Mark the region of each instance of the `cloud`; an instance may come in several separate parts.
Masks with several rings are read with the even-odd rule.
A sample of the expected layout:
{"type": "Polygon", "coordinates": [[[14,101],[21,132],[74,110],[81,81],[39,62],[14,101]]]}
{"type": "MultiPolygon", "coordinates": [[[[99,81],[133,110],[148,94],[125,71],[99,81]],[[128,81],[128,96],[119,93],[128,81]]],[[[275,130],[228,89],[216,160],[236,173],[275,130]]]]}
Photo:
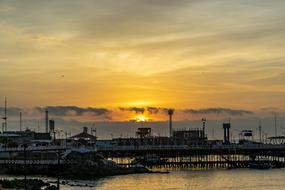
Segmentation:
{"type": "MultiPolygon", "coordinates": [[[[36,107],[35,109],[38,111],[43,112],[46,110],[48,110],[50,114],[57,116],[65,116],[72,115],[81,116],[86,113],[90,113],[96,116],[107,116],[111,111],[105,108],[99,108],[89,107],[85,108],[74,106],[49,106],[45,107],[36,107]]],[[[110,119],[109,116],[108,118],[110,119]]]]}
{"type": "Polygon", "coordinates": [[[149,114],[159,114],[160,113],[167,114],[169,109],[168,108],[154,107],[148,107],[146,108],[149,114]]]}
{"type": "Polygon", "coordinates": [[[135,107],[123,108],[125,107],[119,107],[119,110],[122,111],[126,111],[135,112],[137,114],[143,114],[145,112],[145,108],[135,107]]]}
{"type": "MultiPolygon", "coordinates": [[[[267,106],[277,106],[284,107],[284,75],[284,42],[285,27],[284,23],[285,13],[283,9],[285,1],[267,1],[253,0],[249,3],[245,1],[211,0],[200,1],[194,0],[181,0],[177,1],[169,0],[89,0],[83,1],[73,0],[51,1],[40,1],[36,0],[22,1],[0,1],[0,62],[0,92],[8,94],[13,99],[26,106],[41,105],[70,105],[73,99],[81,100],[85,98],[85,102],[98,102],[112,106],[118,106],[118,102],[134,102],[138,100],[150,100],[157,105],[172,105],[178,107],[191,107],[193,103],[207,107],[214,105],[225,107],[231,106],[233,99],[238,106],[250,105],[254,107],[267,106]],[[54,77],[62,73],[67,77],[62,78],[54,77]],[[273,64],[279,56],[278,66],[273,64]],[[92,100],[82,96],[87,93],[92,100]]],[[[147,110],[152,114],[160,113],[158,108],[147,110]]]]}
{"type": "Polygon", "coordinates": [[[159,108],[155,107],[147,107],[147,111],[152,114],[156,114],[161,110],[159,108]]]}
{"type": "Polygon", "coordinates": [[[120,112],[121,111],[125,111],[134,112],[137,114],[142,114],[146,112],[149,114],[155,115],[158,114],[163,114],[167,113],[168,109],[168,108],[157,107],[149,106],[147,107],[126,107],[128,108],[123,107],[119,107],[120,112]]]}
{"type": "MultiPolygon", "coordinates": [[[[19,116],[20,112],[24,112],[24,110],[20,108],[16,107],[8,107],[7,110],[7,115],[10,116],[19,116]]],[[[4,107],[0,107],[0,115],[4,115],[4,107]]]]}
{"type": "Polygon", "coordinates": [[[264,107],[266,108],[261,108],[262,111],[267,112],[271,112],[269,113],[274,112],[280,111],[280,109],[275,107],[264,107]]]}
{"type": "Polygon", "coordinates": [[[66,120],[61,118],[56,118],[55,121],[57,125],[62,126],[74,126],[78,127],[85,126],[90,126],[94,125],[94,122],[84,121],[82,121],[74,119],[70,119],[66,120]]]}
{"type": "Polygon", "coordinates": [[[239,109],[221,108],[207,108],[203,109],[188,109],[184,110],[185,113],[194,114],[192,115],[207,114],[216,114],[218,115],[223,114],[232,116],[236,116],[249,115],[253,114],[253,112],[247,110],[239,109]]]}

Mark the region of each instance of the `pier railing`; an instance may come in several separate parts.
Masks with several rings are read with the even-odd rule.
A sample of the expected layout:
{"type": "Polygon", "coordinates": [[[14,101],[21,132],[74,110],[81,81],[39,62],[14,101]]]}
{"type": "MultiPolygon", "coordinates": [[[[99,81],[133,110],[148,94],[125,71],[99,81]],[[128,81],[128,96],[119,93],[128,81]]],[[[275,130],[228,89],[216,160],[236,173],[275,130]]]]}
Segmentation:
{"type": "Polygon", "coordinates": [[[40,151],[57,150],[65,150],[69,148],[65,146],[39,146],[35,147],[33,146],[29,146],[25,149],[24,147],[2,147],[0,148],[0,152],[21,152],[25,150],[28,151],[40,151]]]}
{"type": "Polygon", "coordinates": [[[96,151],[96,147],[82,147],[64,146],[29,146],[25,148],[23,147],[1,147],[0,149],[0,153],[3,152],[20,152],[27,151],[31,152],[44,151],[57,151],[74,150],[82,152],[87,151],[91,151],[89,150],[96,151]]]}
{"type": "Polygon", "coordinates": [[[111,151],[138,150],[204,150],[210,150],[208,149],[215,150],[228,149],[232,150],[239,149],[244,149],[248,150],[253,149],[251,150],[261,149],[263,150],[268,149],[266,150],[275,149],[284,149],[285,151],[285,144],[276,145],[272,144],[267,144],[245,145],[231,144],[229,145],[194,145],[190,146],[186,145],[151,145],[131,146],[122,146],[102,147],[97,147],[98,152],[99,151],[111,151]]]}

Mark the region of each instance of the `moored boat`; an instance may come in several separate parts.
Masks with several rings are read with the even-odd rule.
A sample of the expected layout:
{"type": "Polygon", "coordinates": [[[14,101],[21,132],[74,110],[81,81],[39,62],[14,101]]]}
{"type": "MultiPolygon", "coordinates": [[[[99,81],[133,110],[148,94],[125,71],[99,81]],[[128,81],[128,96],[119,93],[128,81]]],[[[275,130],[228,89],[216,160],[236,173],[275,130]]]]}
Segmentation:
{"type": "Polygon", "coordinates": [[[158,156],[154,155],[147,155],[147,156],[139,158],[137,158],[131,162],[134,164],[140,164],[145,166],[146,165],[157,165],[162,164],[167,162],[167,159],[162,159],[158,156]]]}
{"type": "Polygon", "coordinates": [[[271,169],[272,167],[273,166],[269,163],[264,163],[252,162],[250,163],[249,164],[249,168],[254,169],[271,169]]]}

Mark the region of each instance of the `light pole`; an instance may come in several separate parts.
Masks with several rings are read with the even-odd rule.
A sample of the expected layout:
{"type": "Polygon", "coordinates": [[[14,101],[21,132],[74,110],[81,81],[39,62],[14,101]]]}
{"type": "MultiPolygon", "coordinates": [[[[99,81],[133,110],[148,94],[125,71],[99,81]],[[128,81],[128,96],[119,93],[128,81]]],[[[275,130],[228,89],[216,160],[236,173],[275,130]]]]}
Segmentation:
{"type": "Polygon", "coordinates": [[[25,142],[24,147],[24,182],[25,190],[27,190],[27,166],[26,165],[27,155],[26,151],[27,145],[25,142]]]}
{"type": "Polygon", "coordinates": [[[169,121],[169,135],[170,139],[172,136],[172,117],[174,113],[174,109],[168,109],[169,121]]]}
{"type": "Polygon", "coordinates": [[[57,155],[57,171],[58,169],[57,174],[57,190],[60,190],[60,151],[58,148],[57,155]]]}
{"type": "Polygon", "coordinates": [[[207,122],[206,118],[202,118],[201,120],[203,125],[203,137],[205,137],[205,132],[206,120],[207,122]]]}

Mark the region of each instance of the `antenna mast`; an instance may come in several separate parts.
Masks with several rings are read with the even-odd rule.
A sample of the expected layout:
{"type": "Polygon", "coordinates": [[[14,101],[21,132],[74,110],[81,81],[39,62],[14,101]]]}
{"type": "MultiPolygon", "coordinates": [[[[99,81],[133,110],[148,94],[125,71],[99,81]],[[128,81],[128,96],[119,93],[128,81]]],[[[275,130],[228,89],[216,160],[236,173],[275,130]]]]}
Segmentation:
{"type": "Polygon", "coordinates": [[[7,99],[5,96],[5,102],[4,113],[4,117],[2,118],[4,121],[3,128],[6,132],[7,130],[7,99]]]}
{"type": "Polygon", "coordinates": [[[205,138],[205,132],[206,120],[207,122],[206,118],[202,118],[201,120],[203,125],[203,135],[205,138]]]}
{"type": "Polygon", "coordinates": [[[46,122],[46,133],[50,132],[49,131],[49,118],[48,111],[47,108],[45,112],[46,116],[46,120],[45,118],[46,122]]]}
{"type": "Polygon", "coordinates": [[[275,135],[277,138],[277,113],[275,111],[274,115],[274,119],[275,131],[275,135]]]}
{"type": "Polygon", "coordinates": [[[171,139],[172,135],[172,131],[173,133],[172,126],[172,117],[174,113],[174,109],[170,109],[168,110],[169,120],[169,136],[171,139]]]}
{"type": "Polygon", "coordinates": [[[20,131],[22,131],[22,112],[20,112],[20,131]]]}
{"type": "Polygon", "coordinates": [[[263,142],[262,137],[262,130],[261,121],[259,121],[259,128],[258,126],[259,131],[259,135],[260,143],[262,143],[263,142]]]}

